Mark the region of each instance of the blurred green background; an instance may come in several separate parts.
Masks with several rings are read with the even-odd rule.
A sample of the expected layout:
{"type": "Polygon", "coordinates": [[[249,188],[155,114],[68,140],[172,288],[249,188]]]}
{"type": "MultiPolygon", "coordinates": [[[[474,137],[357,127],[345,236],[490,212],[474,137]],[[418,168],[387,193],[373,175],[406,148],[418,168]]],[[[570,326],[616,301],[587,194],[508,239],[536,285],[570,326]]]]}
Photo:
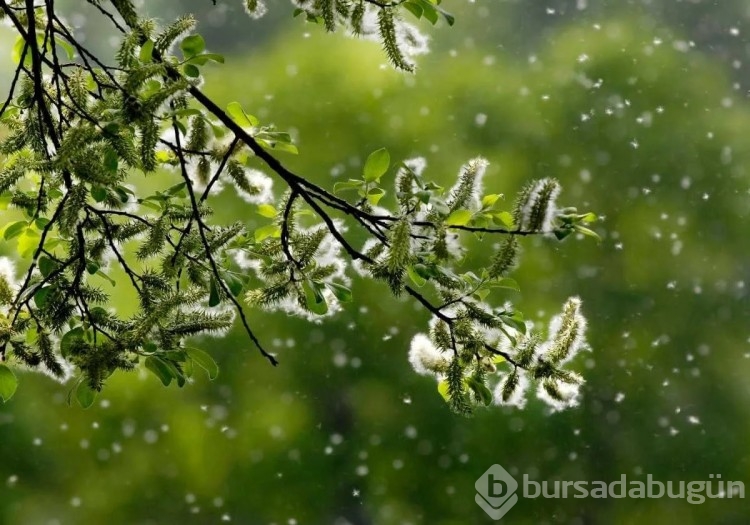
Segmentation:
{"type": "MultiPolygon", "coordinates": [[[[511,195],[529,178],[555,176],[564,184],[561,201],[605,216],[597,228],[604,242],[526,240],[521,268],[515,275],[524,292],[515,301],[531,318],[548,319],[571,294],[582,296],[593,352],[581,355],[574,366],[587,378],[581,407],[552,415],[535,399],[522,411],[494,407],[468,420],[451,414],[430,379],[415,375],[405,359],[411,336],[424,328],[428,316],[411,302],[385,299],[382,285],[354,281],[356,304],[323,325],[250,311],[251,320],[282,363],[272,369],[239,333],[199,342],[219,360],[222,374],[212,383],[202,377],[185,389],[163,388],[156,378],[140,373],[116,375],[90,411],[66,406],[68,388],[40,375],[23,374],[18,395],[0,409],[0,523],[7,524],[382,524],[462,524],[491,522],[474,501],[474,481],[494,463],[538,481],[645,479],[646,473],[661,481],[722,479],[750,482],[750,330],[748,213],[750,208],[750,106],[748,102],[750,10],[743,0],[552,1],[443,2],[457,17],[456,27],[430,29],[432,53],[420,59],[416,77],[391,71],[376,44],[345,39],[293,18],[287,2],[271,2],[268,18],[251,22],[236,2],[149,2],[153,14],[166,20],[183,11],[196,11],[211,50],[228,53],[228,63],[208,73],[206,91],[224,103],[236,100],[263,120],[294,131],[301,154],[283,159],[292,168],[326,186],[356,173],[366,153],[385,145],[395,158],[425,155],[430,175],[449,184],[465,160],[481,154],[492,162],[485,188],[511,195]]],[[[750,504],[740,499],[713,499],[696,506],[679,499],[521,499],[503,520],[518,524],[673,523],[748,523],[750,504]]],[[[112,31],[68,1],[68,18],[106,52],[112,31]]],[[[252,225],[263,219],[227,191],[213,201],[220,220],[241,217],[252,225]]],[[[3,55],[1,83],[9,81],[8,57],[3,55]]],[[[0,37],[9,54],[11,38],[6,30],[0,37]]]]}

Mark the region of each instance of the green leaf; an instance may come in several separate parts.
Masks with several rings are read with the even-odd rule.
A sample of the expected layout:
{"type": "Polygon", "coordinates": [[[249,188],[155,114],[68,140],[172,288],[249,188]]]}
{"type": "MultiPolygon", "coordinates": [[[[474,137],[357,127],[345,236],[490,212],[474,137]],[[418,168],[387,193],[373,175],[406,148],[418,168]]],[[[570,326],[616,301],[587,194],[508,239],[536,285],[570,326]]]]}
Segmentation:
{"type": "Polygon", "coordinates": [[[108,172],[114,174],[117,172],[119,160],[119,156],[116,150],[111,147],[107,147],[104,154],[103,163],[108,172]]]}
{"type": "Polygon", "coordinates": [[[270,150],[277,151],[287,152],[293,154],[298,154],[298,148],[294,144],[283,142],[275,141],[271,141],[263,139],[257,139],[258,144],[259,144],[266,149],[270,150]]]}
{"type": "Polygon", "coordinates": [[[492,402],[492,393],[486,385],[482,382],[473,377],[467,377],[466,380],[468,386],[474,393],[477,398],[486,406],[490,405],[492,402]]]}
{"type": "Polygon", "coordinates": [[[586,223],[592,223],[598,220],[598,219],[597,215],[591,212],[584,214],[579,217],[580,221],[586,223]]]}
{"type": "Polygon", "coordinates": [[[446,379],[440,380],[437,385],[437,389],[440,394],[446,402],[450,401],[449,386],[448,381],[446,379]]]}
{"type": "Polygon", "coordinates": [[[246,113],[238,102],[230,102],[226,109],[227,114],[231,117],[233,121],[242,127],[255,127],[259,125],[259,120],[252,115],[246,113]]]}
{"type": "Polygon", "coordinates": [[[62,357],[67,358],[70,354],[72,348],[75,343],[82,340],[85,332],[83,328],[79,326],[72,329],[63,335],[60,342],[60,350],[62,357]]]}
{"type": "Polygon", "coordinates": [[[39,256],[38,263],[39,271],[44,278],[48,277],[55,269],[58,265],[45,255],[39,256]]]}
{"type": "Polygon", "coordinates": [[[254,233],[254,237],[256,242],[261,242],[269,237],[279,238],[281,235],[281,230],[279,226],[275,224],[270,224],[257,228],[254,233]]]}
{"type": "Polygon", "coordinates": [[[412,265],[407,268],[407,272],[410,278],[418,287],[422,287],[426,284],[427,280],[418,273],[412,265]]]}
{"type": "Polygon", "coordinates": [[[184,194],[184,190],[185,190],[187,186],[187,182],[182,182],[172,186],[166,190],[166,193],[171,196],[176,196],[182,194],[184,194]]]}
{"type": "Polygon", "coordinates": [[[277,211],[273,205],[267,204],[262,204],[258,206],[257,213],[262,216],[267,218],[274,219],[277,215],[277,211]]]}
{"type": "Polygon", "coordinates": [[[4,231],[3,236],[5,240],[10,240],[18,236],[28,227],[29,223],[26,221],[17,221],[7,226],[4,231]]]}
{"type": "Polygon", "coordinates": [[[116,286],[116,281],[110,277],[106,273],[99,269],[99,270],[95,272],[96,275],[103,278],[108,281],[111,286],[116,286]]]}
{"type": "Polygon", "coordinates": [[[419,4],[423,11],[423,17],[429,21],[433,25],[437,23],[439,16],[437,11],[436,6],[427,0],[415,0],[419,4]]]}
{"type": "Polygon", "coordinates": [[[422,18],[423,11],[422,7],[415,1],[410,0],[402,4],[404,8],[406,8],[413,15],[418,19],[422,18]]]}
{"type": "Polygon", "coordinates": [[[263,139],[279,143],[292,143],[292,139],[291,135],[287,132],[277,131],[262,131],[256,135],[256,139],[257,138],[263,139]]]}
{"type": "Polygon", "coordinates": [[[438,6],[437,9],[444,18],[448,24],[449,26],[453,26],[455,23],[455,17],[450,13],[438,6]]]}
{"type": "Polygon", "coordinates": [[[153,40],[149,39],[142,45],[139,55],[139,61],[143,63],[148,63],[152,61],[152,55],[155,44],[153,40]]]}
{"type": "Polygon", "coordinates": [[[37,308],[43,308],[46,303],[47,297],[50,291],[51,291],[51,287],[45,287],[38,290],[34,295],[34,302],[37,308]]]}
{"type": "Polygon", "coordinates": [[[355,190],[360,188],[365,185],[365,182],[361,180],[350,179],[349,181],[338,182],[334,184],[334,193],[338,193],[342,191],[355,190]]]}
{"type": "Polygon", "coordinates": [[[87,381],[81,381],[78,386],[76,390],[76,399],[82,408],[86,409],[92,406],[96,398],[97,392],[91,388],[87,381]]]}
{"type": "Polygon", "coordinates": [[[352,302],[352,294],[351,290],[347,287],[343,285],[335,283],[327,283],[326,285],[329,289],[339,301],[344,302],[352,302]]]}
{"type": "Polygon", "coordinates": [[[328,311],[328,306],[324,296],[321,292],[320,285],[307,279],[302,283],[305,294],[306,304],[310,311],[318,315],[325,315],[328,311]]]}
{"type": "MultiPolygon", "coordinates": [[[[19,35],[16,40],[12,49],[12,60],[14,64],[19,65],[23,51],[26,44],[25,39],[19,35]]],[[[23,64],[27,66],[31,65],[31,51],[27,49],[23,64]]]]}
{"type": "Polygon", "coordinates": [[[27,228],[18,239],[17,251],[22,258],[31,258],[39,247],[39,243],[41,239],[39,232],[31,228],[27,228]]]}
{"type": "Polygon", "coordinates": [[[501,212],[492,214],[493,219],[497,223],[510,230],[514,228],[514,224],[513,217],[509,212],[505,211],[501,212]]]}
{"type": "Polygon", "coordinates": [[[60,46],[65,52],[69,60],[73,59],[75,55],[75,50],[73,46],[67,41],[61,38],[56,36],[55,39],[56,44],[60,46]]]}
{"type": "Polygon", "coordinates": [[[512,315],[506,315],[502,314],[499,316],[503,323],[523,334],[525,334],[527,329],[522,317],[517,312],[512,315]]]}
{"type": "Polygon", "coordinates": [[[186,64],[192,64],[202,66],[211,61],[224,64],[225,60],[223,55],[212,53],[204,53],[199,55],[194,56],[185,61],[186,64]]]}
{"type": "Polygon", "coordinates": [[[205,49],[205,42],[202,36],[198,34],[194,34],[196,35],[191,35],[182,40],[180,47],[185,57],[188,58],[193,57],[202,53],[205,49]]]}
{"type": "Polygon", "coordinates": [[[592,237],[598,241],[596,242],[601,242],[602,240],[600,236],[597,233],[590,229],[577,224],[573,226],[576,231],[586,236],[592,237]]]}
{"type": "Polygon", "coordinates": [[[573,230],[569,228],[565,228],[563,229],[557,229],[553,232],[556,238],[561,241],[570,235],[573,231],[573,230]]]}
{"type": "Polygon", "coordinates": [[[486,208],[488,209],[495,205],[495,203],[503,196],[500,194],[490,194],[483,197],[481,202],[482,204],[482,208],[486,208]]]}
{"type": "Polygon", "coordinates": [[[366,198],[368,202],[371,206],[376,206],[382,198],[386,193],[385,189],[379,188],[371,188],[368,192],[366,198]]]}
{"type": "Polygon", "coordinates": [[[198,67],[192,64],[185,64],[183,67],[183,71],[187,77],[194,78],[198,78],[200,75],[200,71],[198,67]]]}
{"type": "Polygon", "coordinates": [[[236,297],[239,295],[244,287],[243,281],[238,277],[232,273],[228,272],[223,272],[221,275],[225,283],[229,289],[232,294],[236,297]]]}
{"type": "Polygon", "coordinates": [[[371,182],[379,180],[381,176],[385,174],[390,165],[390,156],[388,152],[385,148],[380,148],[369,155],[365,163],[363,170],[364,181],[371,182]]]}
{"type": "Polygon", "coordinates": [[[107,196],[107,190],[103,186],[97,185],[93,185],[90,191],[92,196],[96,202],[101,202],[105,200],[107,196]]]}
{"type": "Polygon", "coordinates": [[[498,280],[491,283],[491,287],[504,288],[514,290],[520,292],[520,288],[518,284],[514,279],[510,278],[502,278],[498,280]]]}
{"type": "Polygon", "coordinates": [[[219,368],[213,358],[207,353],[197,348],[190,347],[186,347],[185,350],[189,358],[196,364],[206,371],[210,380],[214,380],[218,376],[219,368]]]}
{"type": "Polygon", "coordinates": [[[18,381],[14,373],[4,364],[0,364],[0,398],[2,398],[3,402],[6,402],[12,398],[17,388],[18,381]]]}
{"type": "Polygon", "coordinates": [[[220,304],[220,296],[216,279],[213,274],[210,279],[210,293],[208,303],[209,307],[214,307],[220,304]]]}
{"type": "Polygon", "coordinates": [[[470,210],[466,210],[460,209],[452,212],[444,221],[446,225],[453,226],[465,226],[471,219],[473,214],[470,210]]]}
{"type": "Polygon", "coordinates": [[[144,363],[146,368],[150,371],[161,381],[164,386],[168,386],[175,377],[171,367],[162,358],[155,356],[148,356],[144,363]]]}

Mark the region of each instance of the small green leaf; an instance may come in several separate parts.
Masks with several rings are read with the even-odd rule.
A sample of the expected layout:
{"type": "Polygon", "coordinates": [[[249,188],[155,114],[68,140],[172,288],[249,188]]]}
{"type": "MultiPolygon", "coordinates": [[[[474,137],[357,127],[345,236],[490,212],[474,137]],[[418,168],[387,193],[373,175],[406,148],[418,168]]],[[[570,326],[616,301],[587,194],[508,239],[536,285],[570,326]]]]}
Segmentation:
{"type": "Polygon", "coordinates": [[[83,328],[79,326],[72,329],[63,335],[60,341],[60,350],[62,357],[67,358],[70,354],[72,348],[78,341],[82,341],[85,332],[83,328]]]}
{"type": "Polygon", "coordinates": [[[279,152],[285,152],[293,154],[298,154],[298,148],[294,144],[282,142],[265,140],[266,139],[257,139],[258,144],[260,144],[263,148],[279,152]]]}
{"type": "Polygon", "coordinates": [[[500,194],[490,194],[482,197],[482,208],[488,209],[495,205],[495,203],[503,196],[500,194]]]}
{"type": "Polygon", "coordinates": [[[55,39],[56,44],[60,46],[65,52],[69,60],[73,59],[75,55],[75,50],[73,46],[67,41],[61,38],[56,36],[55,39]]]}
{"type": "Polygon", "coordinates": [[[262,204],[258,206],[257,213],[262,216],[267,218],[274,219],[278,213],[274,206],[270,204],[262,204]]]}
{"type": "Polygon", "coordinates": [[[504,227],[509,230],[514,228],[514,224],[513,217],[509,212],[505,211],[504,212],[494,213],[492,216],[496,223],[498,223],[504,227]]]}
{"type": "Polygon", "coordinates": [[[256,127],[259,123],[258,119],[252,115],[246,113],[238,102],[230,102],[226,109],[227,114],[231,117],[234,122],[243,127],[256,127]]]}
{"type": "Polygon", "coordinates": [[[17,221],[7,226],[4,231],[3,236],[5,240],[10,240],[18,236],[28,227],[29,223],[26,221],[17,221]]]}
{"type": "Polygon", "coordinates": [[[193,64],[185,64],[183,67],[183,71],[187,77],[192,78],[198,78],[200,75],[200,71],[198,67],[193,64]]]}
{"type": "Polygon", "coordinates": [[[238,277],[232,273],[228,272],[223,272],[221,275],[225,283],[229,289],[232,294],[236,297],[240,294],[244,286],[243,281],[238,277]]]}
{"type": "Polygon", "coordinates": [[[601,242],[601,238],[597,233],[590,229],[577,224],[572,227],[576,230],[576,231],[586,236],[592,237],[593,238],[597,240],[597,242],[601,242]]]}
{"type": "Polygon", "coordinates": [[[433,25],[437,23],[439,16],[435,5],[434,5],[428,0],[416,0],[417,2],[423,10],[423,17],[429,21],[433,25]]]}
{"type": "Polygon", "coordinates": [[[411,280],[419,287],[421,287],[425,285],[427,281],[423,276],[422,277],[412,265],[407,268],[407,272],[411,280]]]}
{"type": "Polygon", "coordinates": [[[113,148],[109,147],[105,151],[103,161],[104,166],[107,171],[113,174],[117,172],[119,160],[119,155],[113,148]]]}
{"type": "Polygon", "coordinates": [[[44,306],[47,302],[47,296],[52,288],[51,286],[46,286],[48,287],[38,289],[34,296],[34,303],[37,308],[44,308],[44,306]]]}
{"type": "Polygon", "coordinates": [[[586,223],[592,223],[598,220],[598,219],[597,215],[591,212],[579,216],[580,221],[586,223]]]}
{"type": "Polygon", "coordinates": [[[436,8],[444,18],[448,24],[449,26],[453,26],[455,23],[455,17],[450,13],[446,11],[442,8],[438,6],[436,6],[436,8]]]}
{"type": "Polygon", "coordinates": [[[116,286],[116,281],[100,269],[94,273],[96,274],[96,275],[108,281],[111,286],[116,286]]]}
{"type": "Polygon", "coordinates": [[[5,403],[12,398],[17,388],[18,381],[14,373],[4,364],[0,364],[0,397],[5,403]]]}
{"type": "Polygon", "coordinates": [[[329,289],[339,301],[344,302],[352,302],[352,294],[351,290],[347,287],[343,285],[335,283],[327,283],[326,285],[329,289]]]}
{"type": "Polygon", "coordinates": [[[179,195],[183,193],[187,186],[187,182],[182,182],[172,186],[166,190],[166,193],[171,196],[175,196],[179,195]]]}
{"type": "Polygon", "coordinates": [[[210,380],[214,380],[218,376],[219,368],[214,359],[207,353],[197,348],[190,347],[186,347],[185,350],[189,358],[196,364],[206,371],[210,380]]]}
{"type": "Polygon", "coordinates": [[[93,185],[90,191],[92,196],[96,202],[100,202],[104,201],[107,197],[107,190],[103,186],[97,185],[93,185]]]}
{"type": "Polygon", "coordinates": [[[191,35],[182,40],[180,47],[183,53],[186,58],[190,58],[195,56],[201,53],[205,50],[205,42],[202,36],[198,34],[194,34],[196,35],[191,35]]]}
{"type": "Polygon", "coordinates": [[[422,17],[423,11],[422,7],[416,2],[410,0],[402,4],[408,11],[414,15],[416,19],[420,19],[422,17]]]}
{"type": "Polygon", "coordinates": [[[439,381],[437,385],[437,389],[440,394],[446,402],[450,402],[449,386],[448,381],[444,379],[444,380],[439,381]]]}
{"type": "Polygon", "coordinates": [[[143,63],[147,63],[151,62],[152,58],[153,49],[155,44],[153,40],[149,39],[142,45],[139,55],[139,61],[143,63]]]}
{"type": "Polygon", "coordinates": [[[376,206],[385,194],[387,192],[381,188],[371,188],[368,192],[366,198],[368,202],[371,206],[376,206]]]}
{"type": "Polygon", "coordinates": [[[349,181],[338,182],[334,184],[334,192],[338,193],[342,191],[355,190],[360,188],[365,185],[365,182],[361,180],[350,179],[349,181]]]}
{"type": "Polygon", "coordinates": [[[467,377],[466,381],[469,387],[474,393],[477,398],[486,406],[490,405],[492,402],[492,393],[486,385],[482,382],[473,377],[467,377]]]}
{"type": "Polygon", "coordinates": [[[520,292],[520,288],[518,284],[514,279],[510,278],[502,278],[491,283],[491,287],[504,288],[509,289],[520,292]]]}
{"type": "Polygon", "coordinates": [[[187,60],[187,63],[190,63],[198,65],[204,65],[208,62],[211,61],[223,64],[225,62],[225,58],[223,55],[212,53],[204,53],[194,56],[187,60]]]}
{"type": "Polygon", "coordinates": [[[523,334],[525,334],[527,329],[522,317],[517,313],[512,314],[514,315],[501,315],[499,316],[503,323],[523,334]]]}
{"type": "Polygon", "coordinates": [[[39,271],[44,278],[48,277],[54,270],[58,265],[45,255],[39,256],[38,263],[39,271]]]}
{"type": "Polygon", "coordinates": [[[325,315],[328,311],[328,306],[324,296],[322,294],[318,283],[313,282],[309,280],[305,280],[302,284],[305,293],[306,305],[311,312],[320,315],[325,315]]]}
{"type": "MultiPolygon", "coordinates": [[[[24,38],[19,35],[16,40],[12,49],[12,60],[14,64],[18,65],[21,59],[26,42],[24,38]]],[[[24,65],[31,65],[31,53],[28,49],[24,59],[24,65]]]]}
{"type": "Polygon", "coordinates": [[[452,212],[444,221],[446,225],[453,226],[465,226],[471,219],[473,214],[470,210],[466,210],[460,209],[452,212]]]}
{"type": "Polygon", "coordinates": [[[262,131],[256,135],[256,138],[263,139],[274,142],[279,143],[292,143],[292,139],[291,135],[287,132],[277,131],[262,131]]]}
{"type": "Polygon", "coordinates": [[[216,279],[213,274],[210,279],[210,293],[208,303],[209,307],[214,307],[220,304],[220,296],[216,279]]]}
{"type": "Polygon", "coordinates": [[[144,363],[146,368],[150,371],[161,381],[164,386],[168,386],[175,377],[171,367],[162,358],[155,356],[148,356],[144,363]]]}
{"type": "Polygon", "coordinates": [[[91,388],[86,380],[80,382],[76,390],[76,399],[82,408],[86,409],[92,406],[96,398],[97,392],[91,388]]]}
{"type": "Polygon", "coordinates": [[[254,233],[254,237],[256,242],[261,242],[269,237],[279,238],[281,235],[281,230],[279,226],[275,224],[270,224],[257,228],[254,233]]]}
{"type": "Polygon", "coordinates": [[[22,258],[31,258],[39,247],[39,243],[41,239],[39,232],[31,228],[27,228],[18,239],[17,251],[22,258]]]}
{"type": "Polygon", "coordinates": [[[390,165],[390,155],[385,148],[380,148],[369,155],[365,163],[363,170],[364,181],[371,182],[379,180],[381,176],[385,174],[390,165]]]}

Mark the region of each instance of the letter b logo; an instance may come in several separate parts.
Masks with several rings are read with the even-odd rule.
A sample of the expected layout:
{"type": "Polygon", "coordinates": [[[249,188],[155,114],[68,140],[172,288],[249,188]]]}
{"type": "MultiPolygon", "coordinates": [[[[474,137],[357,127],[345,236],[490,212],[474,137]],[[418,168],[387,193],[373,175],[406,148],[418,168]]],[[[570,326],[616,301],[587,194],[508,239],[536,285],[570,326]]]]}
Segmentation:
{"type": "Polygon", "coordinates": [[[504,516],[518,501],[518,497],[516,493],[518,486],[517,482],[501,465],[495,464],[490,467],[475,483],[476,494],[475,501],[493,520],[498,520],[504,516]]]}

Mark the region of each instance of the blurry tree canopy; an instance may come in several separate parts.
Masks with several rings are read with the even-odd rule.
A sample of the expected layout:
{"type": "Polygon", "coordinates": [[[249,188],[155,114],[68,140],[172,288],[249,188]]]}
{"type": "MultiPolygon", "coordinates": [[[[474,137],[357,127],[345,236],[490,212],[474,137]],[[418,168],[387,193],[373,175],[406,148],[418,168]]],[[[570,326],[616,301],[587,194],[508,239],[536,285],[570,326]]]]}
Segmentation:
{"type": "MultiPolygon", "coordinates": [[[[231,522],[240,523],[482,524],[488,517],[474,502],[476,478],[494,462],[536,480],[619,480],[623,472],[636,479],[699,480],[720,472],[723,480],[748,480],[747,428],[750,424],[747,233],[750,144],[750,107],[747,96],[748,3],[740,1],[581,2],[570,0],[443,3],[457,14],[456,26],[430,29],[430,53],[419,58],[416,76],[389,69],[377,44],[325,32],[278,6],[257,22],[229,15],[226,25],[212,26],[211,14],[225,6],[241,10],[239,0],[144,2],[150,16],[171,21],[183,11],[202,10],[199,27],[211,50],[226,53],[226,66],[207,69],[201,89],[223,108],[235,100],[261,120],[289,130],[301,155],[283,154],[284,166],[323,187],[359,176],[368,153],[385,146],[394,160],[424,156],[436,184],[450,188],[462,161],[481,155],[489,160],[483,184],[495,191],[510,191],[530,180],[554,176],[563,185],[565,200],[601,213],[603,242],[555,243],[540,235],[523,238],[522,264],[510,276],[523,285],[523,295],[508,289],[508,297],[541,327],[570,295],[580,295],[591,329],[587,336],[595,352],[581,354],[574,366],[585,375],[580,407],[549,415],[542,402],[532,398],[522,413],[509,406],[477,411],[472,419],[451,416],[435,389],[435,379],[415,374],[405,363],[410,340],[432,316],[407,294],[391,300],[383,283],[351,273],[355,301],[320,324],[254,308],[246,309],[249,319],[282,365],[273,369],[242,349],[249,345],[240,323],[220,339],[194,338],[190,344],[208,350],[222,368],[215,382],[197,375],[191,388],[165,388],[140,365],[137,372],[113,374],[89,411],[65,408],[66,386],[24,371],[10,354],[6,363],[21,381],[19,393],[0,412],[3,496],[0,523],[134,524],[231,522]]],[[[511,523],[745,523],[748,513],[744,498],[716,498],[694,506],[681,499],[579,499],[522,498],[509,515],[511,523]]],[[[241,219],[251,233],[268,222],[228,184],[210,197],[212,227],[241,219]]],[[[82,2],[56,1],[90,46],[109,58],[110,27],[92,14],[78,26],[82,2]]],[[[115,263],[107,270],[118,286],[100,281],[119,315],[131,315],[138,306],[138,295],[115,263]]],[[[492,254],[493,240],[466,236],[464,268],[477,268],[492,254]]],[[[155,176],[136,172],[128,182],[149,193],[179,182],[166,169],[155,176]]],[[[352,226],[345,234],[359,248],[368,234],[352,226]]],[[[15,238],[0,247],[20,267],[15,238]]],[[[392,202],[392,172],[385,176],[383,205],[392,202]]],[[[8,208],[2,222],[24,219],[23,209],[8,208]]],[[[4,24],[5,60],[13,43],[4,24]]],[[[6,67],[0,79],[7,86],[14,70],[6,67]]]]}
{"type": "MultiPolygon", "coordinates": [[[[211,355],[189,343],[192,336],[211,334],[221,337],[236,321],[263,357],[275,366],[278,358],[266,349],[249,308],[279,311],[317,321],[332,315],[352,300],[351,272],[382,282],[393,296],[409,295],[433,317],[424,333],[414,335],[408,357],[415,372],[436,377],[439,391],[455,412],[468,415],[479,405],[504,404],[523,406],[529,385],[536,383],[538,396],[557,410],[576,404],[583,377],[565,367],[586,344],[580,300],[572,296],[546,331],[536,329],[509,300],[520,286],[508,275],[516,268],[521,237],[546,236],[562,240],[572,234],[599,238],[588,226],[597,216],[557,204],[561,185],[551,176],[527,182],[513,200],[482,183],[488,162],[479,156],[463,164],[450,188],[431,179],[422,156],[395,162],[385,147],[369,153],[357,176],[327,188],[286,168],[281,156],[299,153],[291,134],[262,121],[236,101],[221,106],[203,91],[204,76],[226,59],[209,51],[190,14],[163,25],[143,15],[131,0],[87,1],[120,37],[114,65],[90,50],[49,1],[20,0],[0,3],[0,16],[18,34],[13,50],[16,69],[0,118],[5,133],[0,146],[0,194],[9,217],[2,231],[4,241],[15,244],[22,271],[15,271],[16,261],[4,257],[0,279],[0,370],[0,395],[7,400],[17,388],[13,366],[35,368],[61,379],[77,377],[71,395],[88,408],[110,374],[142,365],[166,385],[182,386],[201,368],[213,379],[219,371],[211,355]],[[266,224],[250,229],[240,215],[228,221],[214,221],[210,197],[229,185],[266,224]],[[132,312],[116,311],[110,298],[125,286],[138,297],[132,312]],[[465,265],[469,237],[490,245],[488,256],[465,265]]],[[[384,3],[374,0],[300,0],[293,13],[332,32],[340,29],[358,37],[378,40],[391,66],[408,74],[415,70],[415,57],[427,52],[427,39],[403,17],[454,23],[438,0],[384,3]]],[[[267,10],[260,0],[246,0],[244,6],[250,18],[259,18],[267,10]]]]}

